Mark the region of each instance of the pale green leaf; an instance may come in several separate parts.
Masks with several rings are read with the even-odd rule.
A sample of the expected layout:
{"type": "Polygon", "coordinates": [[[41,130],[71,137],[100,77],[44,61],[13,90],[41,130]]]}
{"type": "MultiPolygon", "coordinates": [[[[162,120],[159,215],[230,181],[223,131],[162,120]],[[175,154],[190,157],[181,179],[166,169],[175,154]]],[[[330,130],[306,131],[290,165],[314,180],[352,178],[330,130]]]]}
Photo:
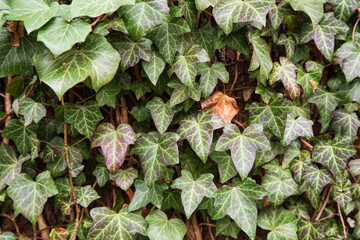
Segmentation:
{"type": "Polygon", "coordinates": [[[71,14],[72,18],[83,16],[96,17],[104,13],[108,13],[115,12],[120,6],[125,5],[131,5],[135,3],[135,0],[104,0],[100,1],[94,0],[73,0],[71,5],[71,14]]]}
{"type": "Polygon", "coordinates": [[[166,63],[164,59],[162,57],[157,50],[152,50],[150,59],[148,60],[150,61],[142,61],[142,65],[146,73],[153,85],[156,85],[159,78],[162,72],[164,71],[166,63]]]}
{"type": "Polygon", "coordinates": [[[26,97],[23,98],[19,100],[19,105],[20,109],[19,110],[19,114],[23,115],[25,119],[25,126],[27,126],[33,122],[38,123],[42,118],[46,116],[46,108],[40,103],[35,102],[33,99],[26,97]]]}
{"type": "Polygon", "coordinates": [[[200,101],[201,96],[201,92],[199,89],[199,85],[195,83],[195,87],[191,87],[187,86],[176,79],[173,80],[168,83],[169,87],[174,89],[173,93],[171,94],[170,103],[170,107],[174,107],[174,106],[183,102],[191,98],[192,99],[196,101],[200,101]]]}
{"type": "Polygon", "coordinates": [[[321,223],[316,221],[312,222],[304,220],[305,219],[300,219],[298,223],[298,235],[300,239],[305,240],[313,240],[324,239],[325,237],[324,231],[324,227],[321,223]]]}
{"type": "Polygon", "coordinates": [[[289,145],[292,141],[297,139],[299,137],[307,137],[309,138],[314,136],[312,126],[314,124],[312,120],[307,119],[302,116],[296,117],[294,118],[293,114],[288,114],[283,138],[283,142],[287,145],[289,145]]]}
{"type": "Polygon", "coordinates": [[[317,87],[318,82],[319,83],[322,73],[323,72],[318,70],[307,72],[302,68],[299,68],[297,71],[297,75],[296,82],[301,85],[306,97],[308,97],[314,92],[317,87]]]}
{"type": "Polygon", "coordinates": [[[355,12],[358,7],[358,4],[356,0],[328,0],[326,1],[330,3],[333,5],[333,9],[336,18],[343,21],[347,21],[352,14],[354,12],[355,12]]]}
{"type": "Polygon", "coordinates": [[[296,73],[297,68],[288,58],[284,57],[280,57],[280,65],[277,65],[276,70],[274,67],[275,75],[277,80],[281,80],[285,88],[288,92],[291,98],[294,98],[300,96],[301,92],[301,86],[297,84],[296,79],[297,78],[296,73]]]}
{"type": "Polygon", "coordinates": [[[353,140],[354,140],[357,134],[360,123],[358,116],[354,112],[350,113],[349,113],[342,109],[341,109],[334,111],[334,116],[332,120],[331,125],[332,129],[334,129],[336,136],[348,136],[353,140]]]}
{"type": "Polygon", "coordinates": [[[125,191],[134,183],[134,179],[137,178],[138,174],[138,171],[135,169],[131,167],[130,168],[124,169],[118,169],[118,171],[114,174],[111,175],[111,179],[115,181],[115,182],[119,187],[125,191]]]}
{"type": "Polygon", "coordinates": [[[97,194],[97,192],[90,186],[92,185],[86,185],[88,186],[80,187],[75,187],[75,192],[77,203],[81,205],[82,207],[87,208],[90,204],[92,202],[101,197],[97,194]]]}
{"type": "Polygon", "coordinates": [[[346,42],[336,51],[335,55],[340,58],[343,59],[341,66],[346,78],[348,82],[352,81],[355,77],[360,77],[360,43],[354,42],[346,42]]]}
{"type": "Polygon", "coordinates": [[[323,6],[325,2],[325,0],[304,0],[300,1],[296,0],[286,0],[286,2],[290,3],[290,4],[295,11],[302,11],[306,13],[311,19],[314,26],[316,26],[322,17],[324,13],[323,6]]]}

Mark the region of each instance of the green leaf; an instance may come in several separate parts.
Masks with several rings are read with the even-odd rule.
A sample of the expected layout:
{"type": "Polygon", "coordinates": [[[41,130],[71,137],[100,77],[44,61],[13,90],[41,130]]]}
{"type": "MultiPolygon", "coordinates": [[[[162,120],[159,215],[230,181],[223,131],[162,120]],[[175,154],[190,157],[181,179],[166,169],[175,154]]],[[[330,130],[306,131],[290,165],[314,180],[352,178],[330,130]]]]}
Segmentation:
{"type": "Polygon", "coordinates": [[[313,123],[314,122],[301,116],[297,117],[297,118],[292,114],[288,114],[284,133],[283,142],[287,145],[289,145],[292,141],[297,139],[299,137],[307,137],[309,138],[314,136],[312,127],[313,123]]]}
{"type": "Polygon", "coordinates": [[[38,139],[36,137],[35,128],[33,125],[25,126],[24,121],[16,119],[11,119],[8,123],[8,124],[4,129],[2,133],[2,137],[11,139],[14,141],[18,151],[24,156],[30,151],[31,147],[35,144],[34,139],[38,139]]]}
{"type": "Polygon", "coordinates": [[[297,75],[296,82],[301,85],[306,97],[308,97],[314,92],[317,87],[318,82],[319,83],[322,73],[322,71],[317,70],[306,73],[304,69],[303,68],[299,68],[297,71],[297,75]]]}
{"type": "Polygon", "coordinates": [[[233,187],[226,185],[224,185],[219,189],[215,192],[215,214],[213,217],[214,220],[222,218],[227,215],[231,217],[236,223],[251,239],[255,239],[256,228],[257,224],[257,210],[256,203],[255,199],[261,199],[267,192],[254,182],[256,181],[249,178],[245,178],[243,182],[238,179],[233,179],[233,187]]]}
{"type": "Polygon", "coordinates": [[[288,210],[289,210],[293,213],[299,218],[303,218],[307,220],[310,220],[310,217],[309,212],[312,208],[310,204],[306,199],[302,198],[289,198],[290,203],[292,203],[288,206],[288,210]]]}
{"type": "Polygon", "coordinates": [[[111,47],[111,46],[103,36],[96,34],[92,34],[87,37],[85,42],[81,45],[80,49],[74,48],[62,54],[55,59],[48,50],[38,51],[34,57],[35,66],[41,80],[52,88],[58,97],[61,98],[67,90],[71,88],[78,83],[82,82],[89,76],[92,80],[92,85],[95,90],[99,90],[101,86],[105,85],[108,82],[114,77],[120,61],[120,57],[117,51],[111,47]]]}
{"type": "Polygon", "coordinates": [[[111,82],[100,89],[96,96],[96,98],[99,107],[106,105],[110,107],[115,108],[116,106],[116,96],[120,93],[121,89],[120,90],[121,84],[115,81],[111,81],[111,82]]]}
{"type": "Polygon", "coordinates": [[[348,82],[352,81],[355,77],[360,77],[360,43],[354,42],[346,42],[335,52],[335,56],[339,57],[339,58],[343,59],[341,66],[342,69],[348,82]]]}
{"type": "Polygon", "coordinates": [[[276,76],[276,80],[281,80],[285,88],[289,93],[290,97],[293,98],[300,96],[301,92],[301,88],[300,87],[296,82],[296,77],[297,79],[296,72],[297,68],[289,59],[284,57],[280,57],[280,64],[282,65],[277,65],[277,69],[274,69],[276,76]]]}
{"type": "Polygon", "coordinates": [[[248,29],[244,27],[236,31],[234,31],[227,35],[222,31],[218,29],[214,42],[214,48],[217,49],[221,49],[225,47],[225,46],[229,46],[231,48],[244,54],[245,56],[250,57],[250,52],[248,44],[248,41],[246,37],[247,31],[248,29]]]}
{"type": "Polygon", "coordinates": [[[267,151],[271,150],[270,143],[263,133],[263,129],[262,125],[256,124],[251,125],[245,129],[242,134],[236,125],[231,123],[225,125],[224,131],[217,142],[215,149],[217,151],[222,151],[231,150],[231,157],[236,168],[242,178],[244,178],[248,175],[252,168],[255,160],[256,153],[258,150],[267,151]]]}
{"type": "Polygon", "coordinates": [[[355,159],[357,160],[353,160],[349,162],[349,166],[350,170],[354,175],[355,176],[360,175],[360,159],[355,159]]]}
{"type": "Polygon", "coordinates": [[[184,54],[182,54],[178,53],[175,58],[174,63],[172,66],[173,71],[174,71],[182,83],[190,87],[195,87],[195,79],[197,74],[196,63],[205,62],[209,61],[210,60],[205,50],[198,45],[192,45],[185,50],[184,54]]]}
{"type": "Polygon", "coordinates": [[[94,189],[89,185],[88,185],[84,187],[75,187],[75,193],[77,201],[77,203],[81,205],[82,207],[87,208],[90,204],[92,202],[95,200],[100,198],[100,197],[94,189]]]}
{"type": "Polygon", "coordinates": [[[307,240],[312,240],[323,239],[325,238],[324,229],[323,225],[319,222],[315,221],[314,222],[306,221],[307,220],[301,218],[298,223],[298,235],[300,239],[307,240]]]}
{"type": "Polygon", "coordinates": [[[176,133],[168,132],[161,135],[156,132],[151,132],[148,134],[143,134],[139,136],[136,142],[134,151],[140,158],[141,163],[143,170],[145,173],[145,180],[146,184],[150,186],[150,185],[161,177],[165,170],[167,165],[174,165],[179,163],[179,152],[177,144],[179,137],[176,133]]]}
{"type": "Polygon", "coordinates": [[[313,162],[317,162],[322,164],[328,168],[333,174],[337,175],[341,175],[342,171],[345,169],[346,165],[348,159],[354,155],[356,151],[349,136],[344,136],[340,137],[336,137],[332,142],[326,142],[322,141],[315,145],[312,155],[313,155],[313,162]]]}
{"type": "Polygon", "coordinates": [[[298,220],[294,214],[287,210],[286,210],[281,206],[275,208],[270,206],[261,210],[258,219],[258,226],[263,229],[271,231],[269,232],[266,239],[271,240],[283,239],[285,240],[289,239],[290,240],[297,239],[297,224],[298,220]]]}
{"type": "Polygon", "coordinates": [[[121,166],[125,159],[129,145],[134,144],[136,139],[136,135],[130,125],[126,124],[121,124],[115,129],[114,125],[110,123],[103,123],[97,127],[93,137],[91,147],[101,147],[105,160],[106,165],[110,171],[115,171],[121,166]]]}
{"type": "Polygon", "coordinates": [[[146,82],[135,81],[131,83],[130,91],[131,89],[135,94],[137,100],[138,100],[147,93],[151,92],[151,85],[150,83],[146,81],[146,82]]]}
{"type": "Polygon", "coordinates": [[[230,236],[235,239],[237,239],[237,237],[241,229],[237,226],[235,222],[232,222],[230,218],[227,216],[217,221],[216,222],[216,237],[220,235],[229,236],[230,236]]]}
{"type": "Polygon", "coordinates": [[[10,5],[11,7],[11,14],[6,18],[9,20],[18,20],[23,21],[26,29],[29,35],[33,31],[40,28],[52,18],[56,16],[59,9],[59,3],[55,2],[51,2],[42,0],[13,0],[10,5]]]}
{"type": "Polygon", "coordinates": [[[8,196],[13,200],[13,205],[15,210],[15,214],[20,213],[26,217],[32,224],[36,224],[38,217],[43,210],[45,204],[48,198],[56,195],[58,191],[54,182],[50,175],[50,171],[44,171],[37,176],[34,182],[27,174],[23,173],[18,175],[12,182],[7,191],[8,196]]]}
{"type": "Polygon", "coordinates": [[[345,208],[352,200],[352,188],[351,183],[348,178],[342,179],[341,177],[337,177],[335,182],[333,186],[334,195],[333,200],[335,200],[339,204],[341,208],[345,208]]]}
{"type": "Polygon", "coordinates": [[[93,173],[94,177],[95,176],[99,186],[102,187],[106,184],[110,177],[110,175],[109,170],[105,167],[107,166],[101,165],[97,165],[93,173]]]}
{"type": "Polygon", "coordinates": [[[253,52],[250,65],[249,67],[249,71],[253,71],[259,68],[260,66],[260,77],[267,79],[269,79],[268,78],[273,67],[273,63],[270,54],[270,50],[268,45],[266,41],[262,38],[261,37],[261,32],[257,31],[254,33],[250,31],[249,34],[249,40],[253,47],[253,52]]]}
{"type": "Polygon", "coordinates": [[[89,23],[84,20],[80,19],[75,19],[69,23],[63,19],[57,17],[48,22],[44,27],[42,27],[38,33],[37,38],[38,41],[42,41],[50,50],[54,55],[55,57],[68,50],[72,47],[75,43],[84,42],[87,36],[91,32],[91,27],[89,23]]]}
{"type": "Polygon", "coordinates": [[[291,102],[285,99],[284,99],[282,95],[277,95],[270,100],[269,104],[262,104],[254,102],[249,106],[247,108],[250,112],[249,124],[263,124],[265,131],[269,131],[279,138],[282,138],[285,128],[285,120],[288,114],[292,111],[293,107],[291,102]]]}
{"type": "Polygon", "coordinates": [[[69,234],[69,231],[67,229],[61,228],[52,228],[50,234],[50,239],[61,240],[66,240],[69,234]]]}
{"type": "Polygon", "coordinates": [[[199,89],[199,85],[195,83],[195,87],[190,87],[183,84],[182,84],[179,80],[175,79],[171,81],[168,84],[169,87],[174,89],[173,93],[171,94],[170,103],[170,107],[174,107],[174,106],[183,102],[191,98],[195,101],[200,101],[201,96],[201,92],[199,89]]]}
{"type": "Polygon", "coordinates": [[[201,74],[200,81],[200,89],[202,93],[202,97],[206,99],[208,98],[213,91],[217,84],[219,79],[224,83],[228,83],[229,81],[229,74],[225,67],[225,64],[224,64],[220,62],[213,64],[210,66],[206,63],[199,63],[197,66],[197,71],[200,76],[201,74]]]}
{"type": "Polygon", "coordinates": [[[136,213],[130,213],[127,208],[121,209],[118,213],[106,207],[99,207],[91,209],[90,214],[93,220],[94,220],[94,224],[91,226],[86,239],[93,240],[118,239],[122,239],[135,240],[135,234],[138,233],[144,235],[146,234],[146,223],[141,215],[136,213]]]}
{"type": "Polygon", "coordinates": [[[21,74],[29,70],[33,67],[33,62],[32,57],[33,55],[34,45],[31,38],[27,37],[21,38],[19,41],[19,47],[12,47],[11,39],[11,35],[6,28],[1,28],[0,39],[0,77],[4,77],[21,74]]]}
{"type": "Polygon", "coordinates": [[[291,7],[296,11],[302,11],[306,13],[311,19],[314,26],[316,26],[324,14],[323,7],[325,0],[304,0],[300,1],[294,0],[286,0],[286,2],[290,3],[291,7]]]}
{"type": "Polygon", "coordinates": [[[287,58],[291,59],[294,56],[295,52],[296,43],[293,37],[291,36],[286,36],[285,34],[281,34],[278,40],[277,39],[277,44],[279,45],[283,45],[285,46],[286,54],[287,58]]]}
{"type": "Polygon", "coordinates": [[[73,125],[77,131],[88,138],[91,138],[98,122],[104,118],[100,111],[97,103],[93,101],[88,101],[83,105],[66,104],[64,110],[64,115],[65,121],[73,125]]]}
{"type": "Polygon", "coordinates": [[[144,38],[139,39],[138,41],[134,41],[130,36],[121,33],[111,40],[111,44],[118,50],[121,57],[121,69],[125,70],[130,67],[134,66],[141,60],[139,59],[143,59],[148,62],[151,58],[151,46],[152,42],[148,39],[144,38]]]}
{"type": "Polygon", "coordinates": [[[281,24],[283,21],[286,15],[291,15],[293,11],[287,2],[280,2],[278,5],[274,4],[272,6],[269,11],[269,18],[271,22],[273,29],[278,29],[281,24]]]}
{"type": "Polygon", "coordinates": [[[41,103],[37,103],[33,100],[31,98],[25,97],[19,100],[19,105],[20,109],[19,110],[19,114],[23,115],[25,119],[25,126],[27,126],[33,122],[38,123],[42,118],[46,116],[46,109],[41,103]]]}
{"type": "Polygon", "coordinates": [[[253,21],[260,24],[265,27],[266,23],[266,16],[268,12],[274,1],[270,0],[248,0],[244,1],[240,0],[229,1],[225,0],[218,0],[213,10],[214,17],[216,21],[222,30],[227,34],[231,32],[233,28],[233,23],[244,22],[248,22],[253,21]]]}
{"type": "Polygon", "coordinates": [[[71,14],[72,18],[83,16],[96,17],[101,15],[105,13],[108,13],[115,12],[120,6],[125,5],[133,5],[135,2],[135,0],[105,0],[101,1],[93,0],[73,0],[71,5],[71,14]]]}
{"type": "Polygon", "coordinates": [[[226,182],[230,179],[237,175],[238,172],[237,171],[236,167],[235,167],[231,157],[228,153],[224,152],[220,152],[214,151],[210,156],[213,161],[217,163],[220,176],[221,183],[225,183],[226,182]]]}
{"type": "Polygon", "coordinates": [[[4,233],[0,234],[0,238],[4,240],[16,240],[17,238],[15,234],[11,232],[2,232],[4,233]]]}
{"type": "Polygon", "coordinates": [[[325,169],[320,169],[314,164],[309,165],[305,166],[305,178],[315,193],[319,195],[325,186],[333,182],[333,177],[329,171],[325,169]]]}
{"type": "Polygon", "coordinates": [[[144,0],[136,1],[135,5],[127,5],[120,8],[119,12],[125,21],[126,27],[129,33],[133,36],[135,41],[139,40],[156,26],[165,23],[169,17],[169,10],[168,5],[166,0],[149,0],[151,1],[144,0]]]}
{"type": "Polygon", "coordinates": [[[15,153],[13,149],[8,145],[3,142],[0,147],[0,189],[2,189],[5,184],[9,186],[16,177],[21,172],[22,164],[30,158],[30,156],[28,155],[24,156],[26,157],[21,156],[18,158],[15,153]]]}
{"type": "Polygon", "coordinates": [[[205,10],[206,9],[211,6],[214,7],[214,4],[216,4],[217,0],[195,0],[195,4],[198,11],[201,12],[205,10]]]}
{"type": "Polygon", "coordinates": [[[276,206],[282,204],[286,199],[288,197],[296,194],[298,190],[298,186],[292,177],[290,170],[281,170],[283,171],[277,170],[279,171],[270,171],[264,176],[262,181],[261,186],[268,191],[267,197],[268,197],[269,202],[275,205],[276,206]]]}
{"type": "Polygon", "coordinates": [[[186,170],[181,170],[181,177],[175,179],[175,180],[170,187],[180,189],[182,190],[181,194],[181,198],[187,218],[189,218],[199,205],[203,198],[206,197],[210,198],[214,198],[214,193],[217,189],[213,181],[214,176],[210,173],[206,174],[202,174],[200,177],[195,180],[190,172],[186,170]]]}
{"type": "Polygon", "coordinates": [[[179,43],[179,39],[180,35],[185,33],[190,32],[190,29],[186,22],[181,18],[171,18],[171,20],[166,23],[162,24],[158,26],[152,31],[148,34],[149,38],[153,41],[159,50],[160,53],[168,63],[173,63],[176,51],[176,47],[177,47],[179,43]]]}
{"type": "Polygon", "coordinates": [[[328,0],[326,1],[330,3],[333,5],[333,9],[336,18],[342,21],[346,21],[349,19],[353,12],[355,12],[358,6],[358,4],[356,0],[328,0]]]}
{"type": "Polygon", "coordinates": [[[115,180],[115,182],[119,187],[125,191],[134,183],[134,179],[137,178],[138,174],[138,171],[135,169],[131,167],[130,168],[124,169],[118,169],[118,171],[114,174],[111,175],[111,179],[114,180],[115,180]]]}
{"type": "Polygon", "coordinates": [[[128,32],[125,26],[125,23],[123,19],[116,14],[114,14],[112,15],[113,19],[107,18],[98,24],[96,26],[93,32],[101,35],[105,36],[109,34],[109,29],[111,29],[128,34],[128,32]]]}
{"type": "Polygon", "coordinates": [[[142,208],[148,204],[150,203],[154,204],[157,208],[161,208],[161,207],[163,200],[163,194],[162,192],[168,188],[167,184],[163,182],[158,182],[154,183],[151,187],[147,186],[147,185],[144,181],[140,180],[136,180],[134,184],[134,185],[136,189],[134,196],[129,205],[129,211],[133,211],[142,208]]]}
{"type": "Polygon", "coordinates": [[[342,109],[341,109],[334,111],[334,117],[333,117],[331,125],[332,129],[334,129],[336,136],[350,136],[351,140],[354,140],[357,134],[358,130],[360,126],[360,122],[357,116],[354,112],[350,113],[349,113],[342,109]]]}
{"type": "Polygon", "coordinates": [[[149,110],[145,107],[147,102],[148,101],[142,101],[140,105],[141,106],[136,106],[131,109],[131,114],[133,115],[137,122],[143,122],[141,121],[151,120],[151,114],[149,110]]]}
{"type": "Polygon", "coordinates": [[[211,59],[214,47],[213,45],[214,37],[214,29],[211,25],[210,21],[208,21],[199,28],[197,28],[193,29],[189,34],[182,35],[186,38],[189,35],[193,37],[194,43],[198,44],[203,48],[205,49],[211,59]]]}
{"type": "Polygon", "coordinates": [[[160,134],[161,134],[165,133],[178,109],[177,107],[172,107],[170,106],[170,102],[164,103],[162,99],[158,97],[154,97],[153,99],[146,104],[146,108],[150,111],[152,117],[155,125],[160,134]]]}
{"type": "Polygon", "coordinates": [[[179,0],[178,6],[176,8],[172,13],[175,17],[179,17],[184,16],[184,17],[186,21],[189,25],[191,29],[195,29],[196,25],[196,21],[197,21],[196,17],[197,11],[196,6],[193,0],[179,0]]]}
{"type": "Polygon", "coordinates": [[[179,219],[175,218],[169,220],[166,214],[160,210],[154,210],[149,213],[145,220],[149,225],[147,229],[147,236],[152,240],[168,239],[177,240],[182,240],[187,232],[187,228],[183,221],[179,219]]]}
{"type": "Polygon", "coordinates": [[[213,134],[214,130],[221,128],[225,125],[222,120],[219,116],[215,115],[211,109],[208,109],[198,113],[196,117],[192,115],[189,115],[183,118],[184,119],[180,122],[180,126],[177,132],[181,139],[187,139],[191,147],[205,164],[209,154],[211,145],[213,138],[213,134]]]}
{"type": "Polygon", "coordinates": [[[165,68],[166,63],[164,59],[162,57],[157,50],[152,50],[150,59],[148,60],[150,61],[142,61],[142,65],[146,73],[153,85],[156,85],[159,78],[161,74],[165,68]]]}

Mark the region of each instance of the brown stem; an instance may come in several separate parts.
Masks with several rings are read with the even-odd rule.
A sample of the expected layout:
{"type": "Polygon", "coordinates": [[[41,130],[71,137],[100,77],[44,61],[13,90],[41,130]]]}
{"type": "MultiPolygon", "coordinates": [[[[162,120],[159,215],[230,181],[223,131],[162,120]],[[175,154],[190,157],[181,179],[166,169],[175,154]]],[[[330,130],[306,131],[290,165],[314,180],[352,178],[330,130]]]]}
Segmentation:
{"type": "Polygon", "coordinates": [[[116,101],[115,112],[115,116],[116,124],[117,126],[121,124],[123,120],[122,119],[120,111],[120,104],[118,100],[116,101]]]}
{"type": "MultiPolygon", "coordinates": [[[[12,108],[11,105],[12,105],[11,94],[7,92],[5,94],[5,112],[8,113],[10,112],[12,108]]],[[[5,123],[5,127],[7,126],[9,121],[11,118],[11,116],[6,116],[5,123]]],[[[9,85],[12,79],[12,78],[10,75],[7,80],[7,85],[9,85]]],[[[9,144],[9,140],[8,138],[4,138],[3,141],[4,143],[9,144]]]]}
{"type": "Polygon", "coordinates": [[[359,13],[358,18],[356,22],[355,23],[354,28],[353,26],[352,39],[353,43],[355,40],[355,32],[358,24],[360,20],[360,8],[358,9],[359,13]]]}
{"type": "Polygon", "coordinates": [[[4,214],[0,214],[0,217],[5,217],[9,219],[13,224],[18,235],[19,235],[20,237],[21,233],[15,219],[12,215],[4,214]]]}
{"type": "MultiPolygon", "coordinates": [[[[75,226],[74,231],[70,239],[71,240],[75,240],[80,222],[79,220],[80,216],[80,208],[78,204],[77,205],[77,201],[74,188],[73,181],[71,173],[71,169],[68,167],[69,174],[69,178],[72,194],[73,199],[75,204],[76,212],[75,226]]],[[[64,122],[64,146],[66,158],[68,166],[70,166],[70,161],[68,149],[67,128],[67,124],[68,123],[64,122]]],[[[64,104],[64,100],[62,97],[61,102],[63,106],[64,104]]]]}
{"type": "Polygon", "coordinates": [[[326,198],[323,204],[320,209],[318,214],[315,219],[316,220],[318,220],[321,216],[322,212],[324,211],[325,207],[327,204],[329,200],[330,193],[332,190],[332,186],[330,186],[329,190],[328,190],[326,198]]]}
{"type": "Polygon", "coordinates": [[[45,239],[50,239],[48,226],[47,225],[44,215],[41,213],[38,218],[38,228],[42,230],[40,233],[41,233],[41,237],[45,239]]]}
{"type": "Polygon", "coordinates": [[[340,218],[341,221],[344,234],[344,239],[348,238],[347,237],[347,233],[345,224],[342,216],[341,209],[339,203],[337,203],[337,207],[340,218]]]}
{"type": "Polygon", "coordinates": [[[125,97],[121,97],[120,100],[122,108],[121,109],[122,123],[128,123],[129,119],[128,121],[128,115],[126,101],[125,97]]]}
{"type": "Polygon", "coordinates": [[[197,218],[197,214],[195,213],[194,212],[192,219],[192,223],[194,230],[195,234],[195,238],[196,240],[200,240],[204,238],[202,238],[202,233],[200,228],[198,224],[197,218]]]}
{"type": "Polygon", "coordinates": [[[313,146],[306,141],[302,138],[301,137],[301,142],[306,146],[308,147],[311,152],[313,150],[313,146]]]}
{"type": "MultiPolygon", "coordinates": [[[[231,96],[232,91],[234,88],[236,84],[238,77],[239,73],[238,75],[238,64],[236,64],[235,69],[235,73],[234,80],[232,84],[230,89],[230,93],[229,95],[231,96]]],[[[236,56],[236,60],[239,61],[240,57],[240,52],[237,51],[236,56]]]]}

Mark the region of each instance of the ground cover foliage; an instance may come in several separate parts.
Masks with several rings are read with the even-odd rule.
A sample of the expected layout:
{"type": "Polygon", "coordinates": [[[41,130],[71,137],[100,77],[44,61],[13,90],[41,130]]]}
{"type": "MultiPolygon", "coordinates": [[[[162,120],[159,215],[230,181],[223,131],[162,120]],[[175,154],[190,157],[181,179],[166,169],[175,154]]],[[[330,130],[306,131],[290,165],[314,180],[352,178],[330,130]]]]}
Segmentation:
{"type": "Polygon", "coordinates": [[[354,0],[140,0],[0,0],[0,21],[2,28],[0,35],[0,125],[2,142],[0,146],[0,239],[146,239],[270,239],[360,239],[360,161],[359,157],[360,141],[358,137],[360,92],[360,33],[358,29],[360,1],[354,0]]]}

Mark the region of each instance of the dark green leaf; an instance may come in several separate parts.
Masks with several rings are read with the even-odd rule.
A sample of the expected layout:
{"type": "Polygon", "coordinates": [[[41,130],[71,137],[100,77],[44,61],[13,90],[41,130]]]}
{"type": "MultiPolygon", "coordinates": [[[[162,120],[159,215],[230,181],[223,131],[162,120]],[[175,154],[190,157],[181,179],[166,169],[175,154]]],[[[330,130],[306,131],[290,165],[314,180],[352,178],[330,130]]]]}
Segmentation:
{"type": "Polygon", "coordinates": [[[236,167],[235,167],[231,157],[228,153],[224,152],[216,152],[216,151],[212,153],[211,154],[210,156],[213,161],[217,163],[219,171],[221,183],[225,183],[226,182],[230,179],[237,175],[238,172],[237,171],[236,167]]]}
{"type": "Polygon", "coordinates": [[[75,187],[75,193],[77,201],[77,203],[81,205],[82,207],[87,208],[90,204],[92,202],[95,200],[100,198],[100,197],[94,189],[89,185],[88,185],[84,187],[75,187]]]}
{"type": "Polygon", "coordinates": [[[197,66],[197,71],[200,76],[201,74],[200,81],[200,89],[204,98],[207,99],[213,91],[217,84],[219,79],[224,83],[228,83],[229,81],[229,74],[226,69],[224,64],[220,62],[213,64],[210,66],[206,63],[199,63],[197,66]]]}
{"type": "Polygon", "coordinates": [[[170,107],[172,107],[185,101],[191,98],[192,99],[196,101],[199,101],[201,97],[201,92],[199,89],[199,85],[197,84],[196,83],[194,88],[186,86],[186,85],[181,83],[179,80],[175,79],[168,83],[169,88],[174,88],[174,90],[172,94],[171,95],[170,103],[170,107]]]}
{"type": "Polygon", "coordinates": [[[324,229],[323,225],[319,222],[310,222],[303,219],[300,219],[298,223],[298,235],[300,239],[307,240],[311,240],[324,239],[325,235],[324,233],[324,229]]]}

